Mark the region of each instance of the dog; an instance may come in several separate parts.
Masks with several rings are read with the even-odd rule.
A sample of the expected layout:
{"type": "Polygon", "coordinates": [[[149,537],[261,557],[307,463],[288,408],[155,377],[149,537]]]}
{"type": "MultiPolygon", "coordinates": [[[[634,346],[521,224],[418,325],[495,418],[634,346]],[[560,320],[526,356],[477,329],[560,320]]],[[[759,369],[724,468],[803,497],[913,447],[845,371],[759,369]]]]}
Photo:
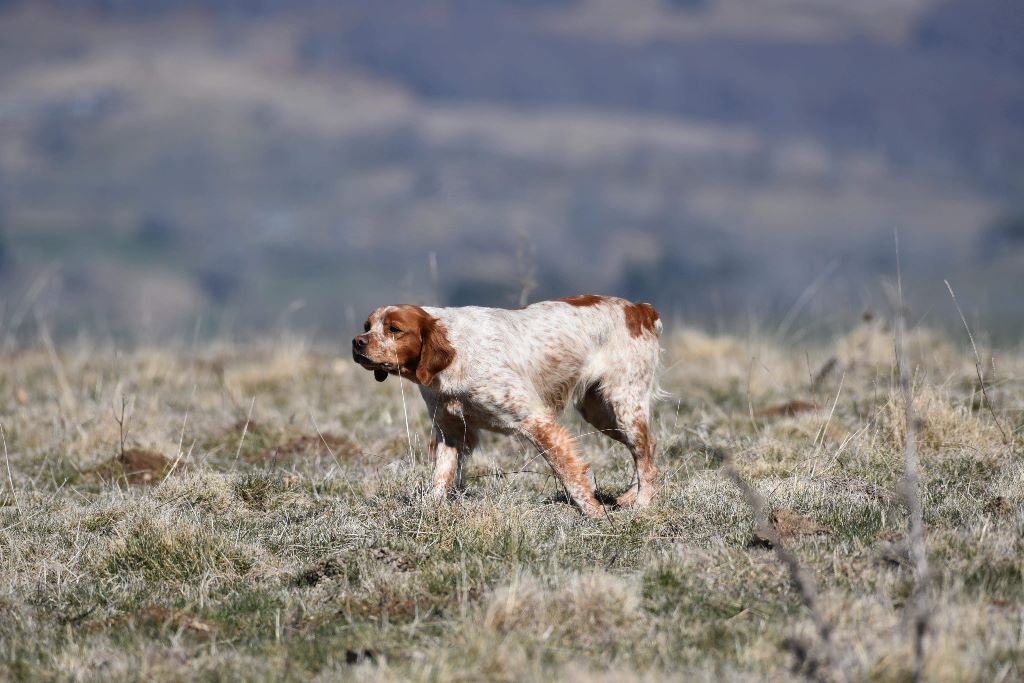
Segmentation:
{"type": "Polygon", "coordinates": [[[650,305],[607,296],[583,295],[536,303],[516,310],[478,307],[441,308],[410,305],[383,306],[373,311],[352,343],[353,359],[381,382],[396,374],[417,384],[433,424],[431,448],[436,460],[431,497],[444,500],[455,486],[460,488],[463,470],[483,430],[523,437],[539,450],[578,509],[589,518],[606,514],[588,476],[589,466],[578,456],[575,439],[556,419],[570,403],[591,426],[628,448],[636,465],[636,480],[615,501],[616,507],[649,506],[656,491],[655,441],[650,430],[650,402],[655,390],[662,326],[658,312],[650,305]]]}

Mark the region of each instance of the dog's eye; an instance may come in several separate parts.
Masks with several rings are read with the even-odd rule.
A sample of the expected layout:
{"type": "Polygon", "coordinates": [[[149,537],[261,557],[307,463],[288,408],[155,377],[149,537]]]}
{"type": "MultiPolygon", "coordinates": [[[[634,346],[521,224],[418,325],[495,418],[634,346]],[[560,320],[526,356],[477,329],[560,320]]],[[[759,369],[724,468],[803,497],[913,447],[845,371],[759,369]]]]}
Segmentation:
{"type": "Polygon", "coordinates": [[[369,321],[364,322],[364,332],[369,332],[371,328],[369,321]]]}
{"type": "Polygon", "coordinates": [[[388,331],[393,334],[398,334],[402,332],[403,331],[396,326],[392,324],[393,325],[389,325],[388,331]]]}

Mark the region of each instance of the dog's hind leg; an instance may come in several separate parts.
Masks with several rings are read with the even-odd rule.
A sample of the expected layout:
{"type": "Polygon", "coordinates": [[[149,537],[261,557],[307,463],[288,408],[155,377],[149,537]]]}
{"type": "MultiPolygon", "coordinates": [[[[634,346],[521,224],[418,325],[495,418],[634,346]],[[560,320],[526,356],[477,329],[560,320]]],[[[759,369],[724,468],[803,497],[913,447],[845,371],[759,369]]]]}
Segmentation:
{"type": "Polygon", "coordinates": [[[634,384],[627,386],[591,386],[576,404],[577,410],[586,421],[607,436],[625,445],[630,451],[636,467],[637,479],[616,501],[618,508],[635,504],[646,507],[651,501],[655,492],[657,469],[654,460],[655,443],[649,425],[649,412],[650,390],[641,384],[639,388],[634,384]]]}

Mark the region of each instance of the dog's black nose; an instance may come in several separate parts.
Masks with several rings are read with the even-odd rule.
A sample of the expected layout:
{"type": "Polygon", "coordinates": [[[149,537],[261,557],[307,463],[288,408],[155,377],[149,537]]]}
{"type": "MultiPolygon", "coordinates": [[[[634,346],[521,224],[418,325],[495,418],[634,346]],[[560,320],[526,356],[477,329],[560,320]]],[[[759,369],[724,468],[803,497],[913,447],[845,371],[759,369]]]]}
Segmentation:
{"type": "Polygon", "coordinates": [[[368,342],[366,338],[362,336],[358,336],[353,339],[353,346],[354,350],[361,352],[366,348],[368,342]]]}

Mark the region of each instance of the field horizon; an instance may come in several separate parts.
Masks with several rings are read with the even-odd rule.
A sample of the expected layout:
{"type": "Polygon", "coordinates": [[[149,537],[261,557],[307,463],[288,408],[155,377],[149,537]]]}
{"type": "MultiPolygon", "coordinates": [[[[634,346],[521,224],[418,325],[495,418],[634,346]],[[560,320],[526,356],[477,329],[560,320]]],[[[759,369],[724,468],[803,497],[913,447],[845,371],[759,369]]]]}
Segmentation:
{"type": "MultiPolygon", "coordinates": [[[[119,350],[113,343],[81,339],[54,347],[50,342],[0,351],[0,421],[5,467],[0,506],[0,678],[12,680],[585,680],[589,681],[822,679],[905,681],[914,673],[906,608],[918,578],[907,546],[907,509],[899,495],[906,433],[890,321],[878,315],[826,338],[803,338],[781,330],[729,336],[676,325],[666,330],[660,383],[665,395],[653,408],[660,492],[650,509],[613,511],[602,521],[585,520],[565,500],[545,463],[525,443],[487,435],[470,464],[465,489],[446,503],[429,504],[429,423],[415,385],[394,379],[379,385],[335,347],[288,334],[265,335],[246,345],[214,341],[119,350]],[[774,530],[816,583],[821,616],[831,628],[835,670],[821,670],[814,621],[765,538],[755,532],[751,510],[715,455],[728,452],[736,472],[766,500],[774,530]]],[[[1024,346],[973,350],[965,336],[914,328],[905,343],[916,422],[931,609],[924,658],[924,680],[1019,681],[1024,671],[1024,346]]],[[[633,474],[627,451],[566,414],[602,493],[621,493],[633,474]]]]}

